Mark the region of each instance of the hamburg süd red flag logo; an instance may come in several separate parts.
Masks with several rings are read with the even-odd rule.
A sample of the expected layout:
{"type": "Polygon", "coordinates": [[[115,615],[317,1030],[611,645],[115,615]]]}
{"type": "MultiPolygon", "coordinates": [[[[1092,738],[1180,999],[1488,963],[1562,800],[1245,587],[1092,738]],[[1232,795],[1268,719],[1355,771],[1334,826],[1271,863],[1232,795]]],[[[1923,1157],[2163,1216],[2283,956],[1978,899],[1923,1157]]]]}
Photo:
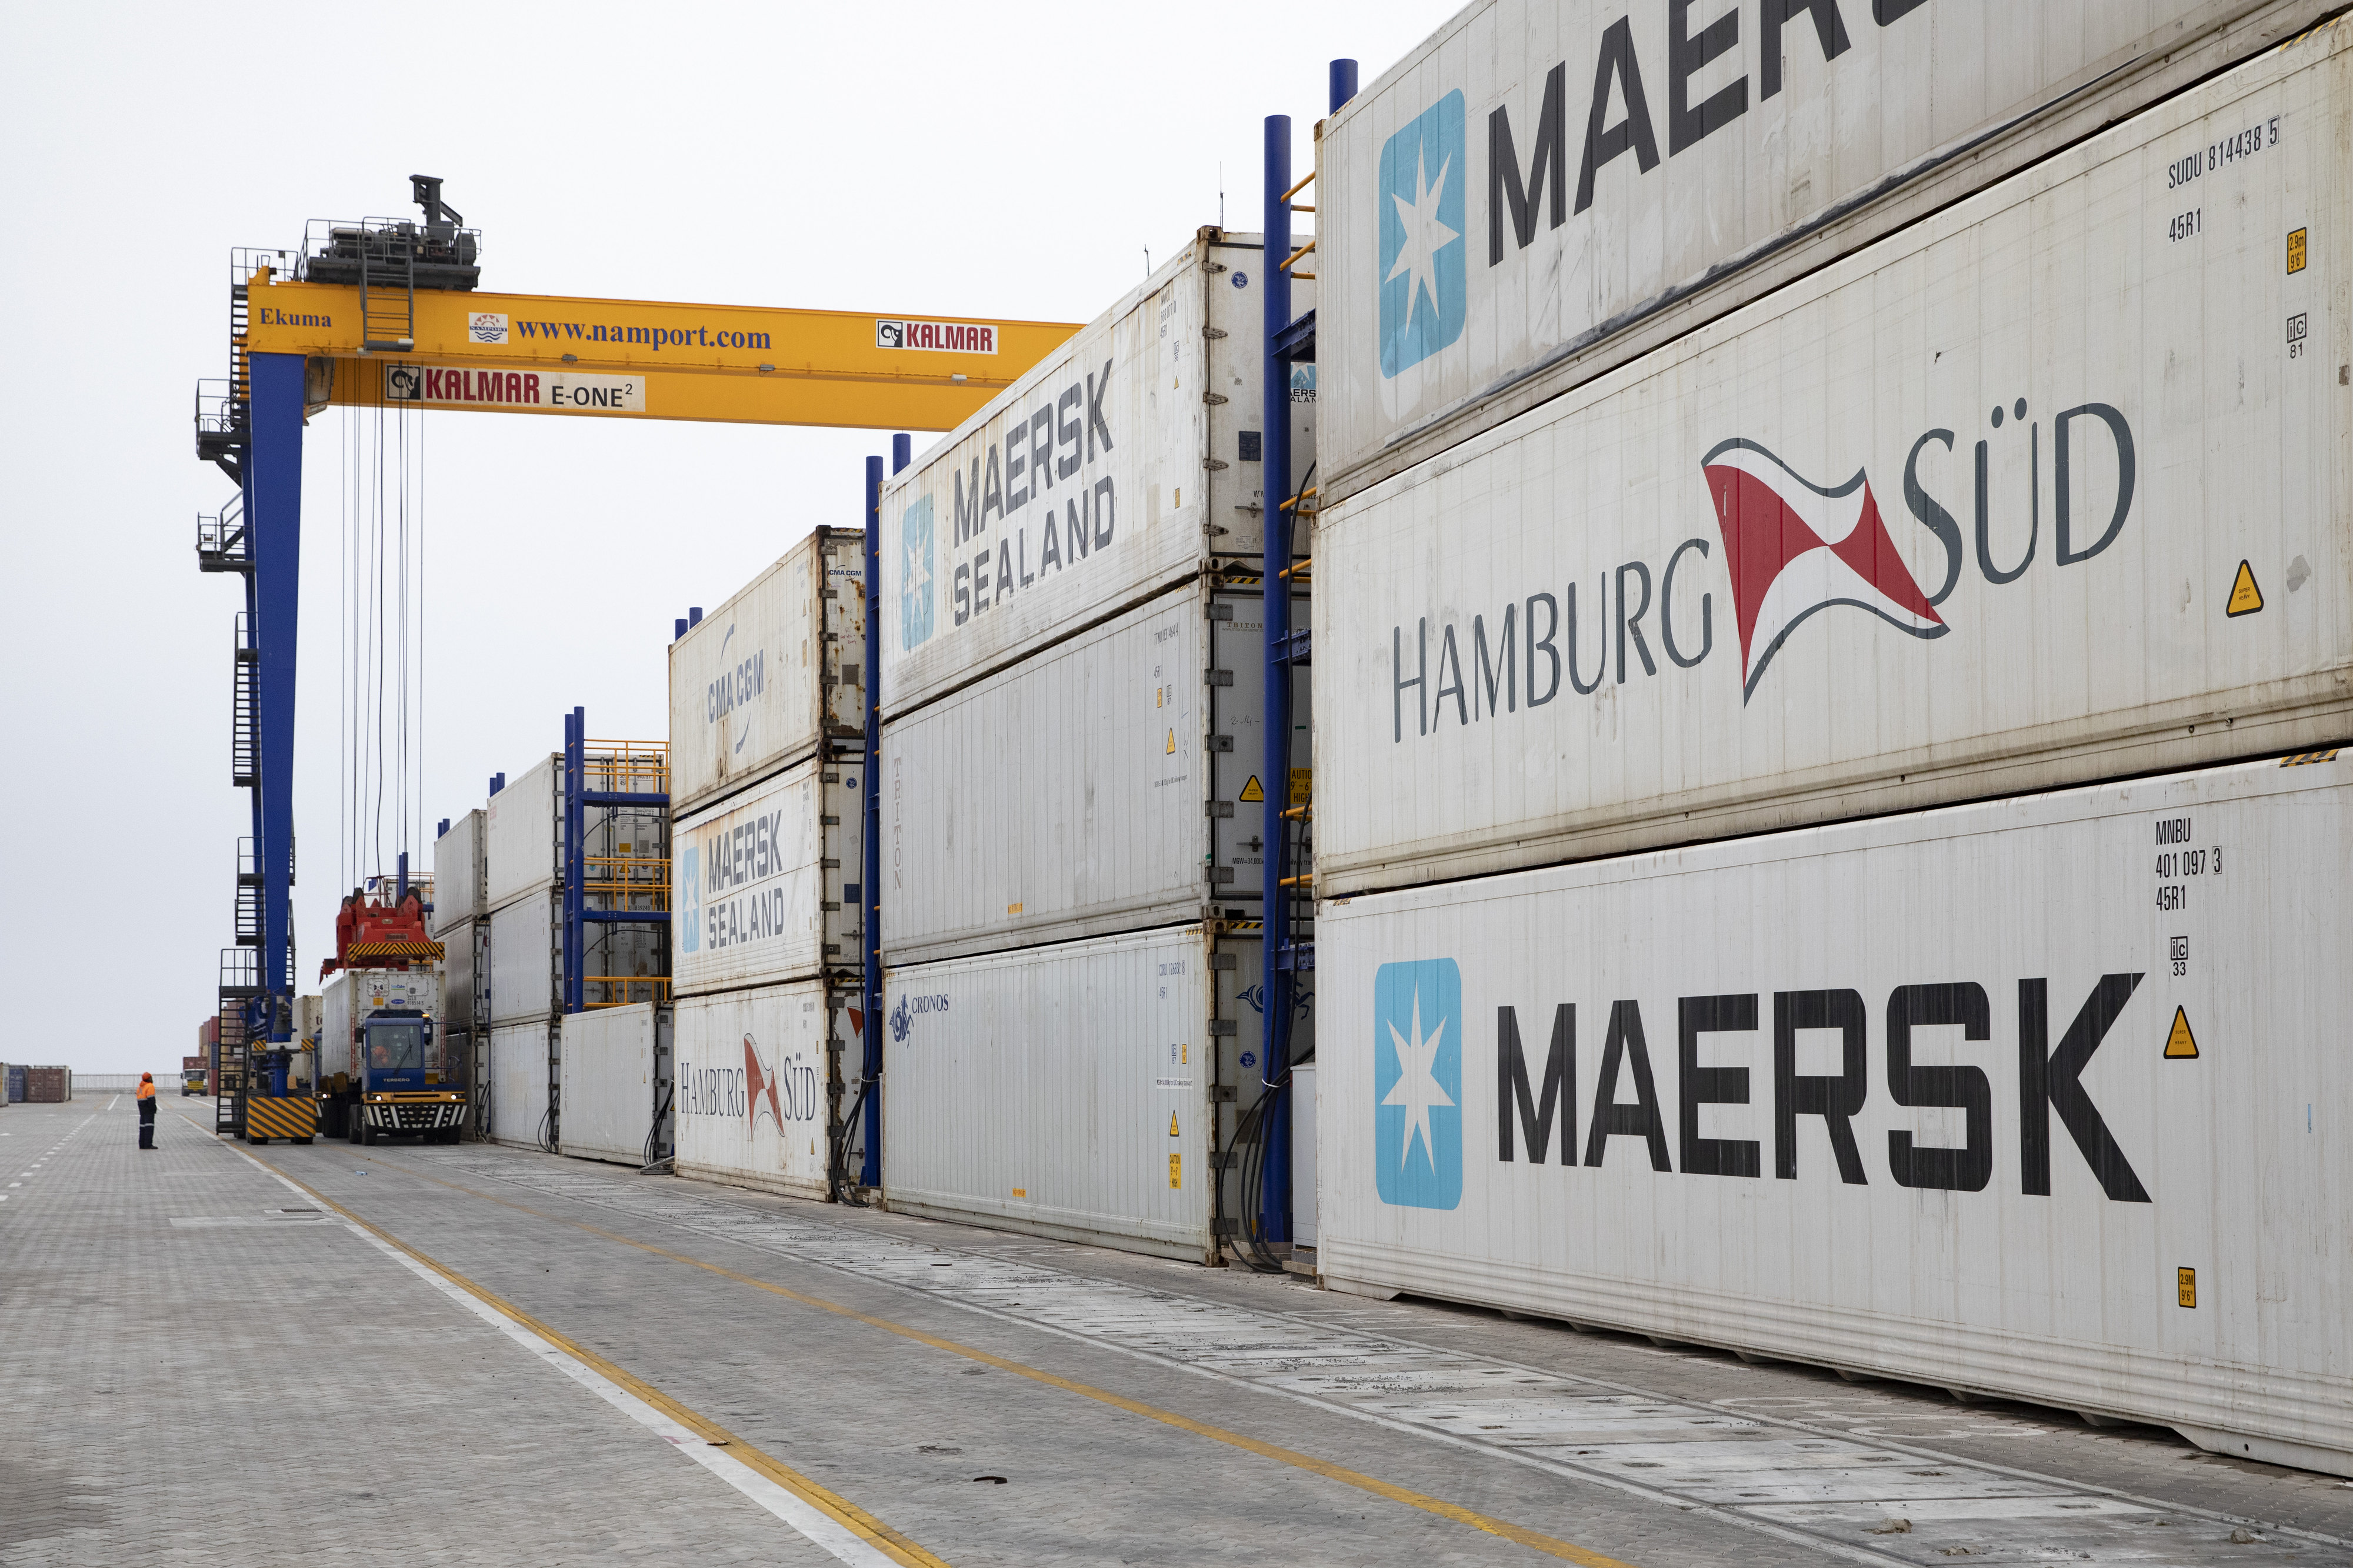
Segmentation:
{"type": "Polygon", "coordinates": [[[747,1124],[747,1132],[755,1127],[760,1103],[764,1094],[772,1118],[781,1130],[781,1117],[776,1079],[774,1072],[765,1068],[758,1055],[753,1036],[747,1033],[744,1037],[747,1097],[751,1112],[747,1124]]]}

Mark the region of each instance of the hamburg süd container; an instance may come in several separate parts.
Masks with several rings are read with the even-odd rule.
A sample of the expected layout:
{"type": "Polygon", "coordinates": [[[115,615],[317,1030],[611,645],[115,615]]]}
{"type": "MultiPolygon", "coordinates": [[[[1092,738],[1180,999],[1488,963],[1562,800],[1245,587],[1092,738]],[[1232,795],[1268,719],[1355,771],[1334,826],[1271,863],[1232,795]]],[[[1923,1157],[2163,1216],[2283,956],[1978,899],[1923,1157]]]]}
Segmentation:
{"type": "Polygon", "coordinates": [[[451,819],[449,829],[435,840],[433,863],[434,889],[431,931],[437,939],[466,921],[485,917],[489,909],[485,895],[486,812],[479,807],[451,819]]]}
{"type": "Polygon", "coordinates": [[[2353,111],[2353,31],[2332,26],[2264,56],[1323,513],[1315,541],[1316,889],[1326,897],[2323,744],[2353,731],[2353,413],[2347,119],[2353,111]]]}
{"type": "Polygon", "coordinates": [[[1356,491],[2010,174],[2309,26],[2331,9],[2325,0],[1903,0],[1883,4],[1636,5],[1586,0],[1477,0],[1320,126],[1317,174],[1319,308],[1322,492],[1328,502],[1356,491]]]}
{"type": "Polygon", "coordinates": [[[675,823],[671,853],[674,991],[678,995],[858,970],[862,758],[816,756],[754,785],[701,814],[675,823]]]}
{"type": "MultiPolygon", "coordinates": [[[[1260,293],[1265,259],[1255,237],[1202,228],[1187,247],[881,489],[881,707],[893,719],[1174,584],[1237,560],[1254,570],[1262,554],[1263,320],[1260,293]]],[[[1314,403],[1295,400],[1290,407],[1296,472],[1313,466],[1314,403]]],[[[1313,306],[1312,284],[1293,290],[1296,309],[1313,306]]]]}
{"type": "Polygon", "coordinates": [[[565,1018],[559,1067],[560,1153],[640,1167],[670,1151],[668,1135],[658,1135],[668,1118],[672,1021],[668,1005],[644,1004],[589,1009],[565,1018]]]}
{"type": "Polygon", "coordinates": [[[2353,754],[2327,752],[1327,902],[1317,928],[1324,1007],[1318,1260],[1327,1285],[1377,1294],[1409,1291],[2174,1426],[2205,1448],[2353,1475],[2353,1384],[2342,1307],[2353,1278],[2341,1194],[2353,1189],[2353,1080],[2337,1023],[2352,1007],[2353,754]]]}
{"type": "Polygon", "coordinates": [[[496,1026],[491,1031],[489,1051],[490,1137],[497,1142],[536,1147],[546,1131],[550,1086],[558,1067],[559,1018],[550,1016],[522,1023],[496,1026]]]}
{"type": "MultiPolygon", "coordinates": [[[[1257,1199],[1241,1192],[1238,1161],[1219,1178],[1210,1158],[1231,1151],[1236,1121],[1261,1095],[1260,1028],[1264,994],[1261,940],[1196,924],[891,969],[886,977],[886,1048],[882,1100],[884,1193],[892,1210],[1199,1261],[1219,1256],[1218,1218],[1234,1219],[1257,1199]]],[[[1308,1055],[1314,1038],[1309,993],[1294,1028],[1293,1055],[1308,1055]]]]}
{"type": "Polygon", "coordinates": [[[862,532],[821,526],[671,644],[669,656],[670,795],[673,813],[681,816],[828,748],[860,745],[864,731],[864,559],[862,532]]]}
{"type": "Polygon", "coordinates": [[[678,1173],[816,1199],[829,1197],[834,1127],[849,1111],[842,1095],[842,1052],[849,1050],[854,1072],[860,1035],[851,1017],[860,1002],[857,982],[818,979],[682,997],[675,1004],[676,1081],[672,1118],[678,1173]]]}
{"type": "MultiPolygon", "coordinates": [[[[1214,918],[1254,919],[1261,898],[1268,805],[1289,802],[1292,780],[1264,780],[1262,595],[1202,579],[1192,581],[885,726],[881,757],[881,913],[886,963],[898,965],[979,952],[1214,918]]],[[[1294,679],[1294,721],[1308,722],[1304,670],[1294,679]]]]}

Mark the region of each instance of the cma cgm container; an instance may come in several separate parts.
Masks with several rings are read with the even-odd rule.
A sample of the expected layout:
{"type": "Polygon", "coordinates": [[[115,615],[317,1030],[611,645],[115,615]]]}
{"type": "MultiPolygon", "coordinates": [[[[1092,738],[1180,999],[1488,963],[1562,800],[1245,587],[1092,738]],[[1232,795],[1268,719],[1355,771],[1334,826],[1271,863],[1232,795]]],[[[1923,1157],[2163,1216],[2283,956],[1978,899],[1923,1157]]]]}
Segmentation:
{"type": "Polygon", "coordinates": [[[2353,1000],[2353,761],[2326,752],[1330,902],[1318,924],[1324,1000],[1319,1263],[1328,1285],[1377,1294],[1409,1291],[2164,1424],[2218,1451],[2353,1475],[2353,1384],[2341,1306],[2353,1284],[2341,1195],[2353,1188],[2353,1069],[2338,1042],[2353,1000]]]}
{"type": "Polygon", "coordinates": [[[681,998],[675,1005],[676,1083],[673,1119],[678,1173],[818,1199],[828,1198],[835,1151],[830,1130],[847,1114],[839,1064],[861,1037],[853,1016],[859,998],[857,983],[818,979],[681,998]]]}
{"type": "MultiPolygon", "coordinates": [[[[1190,245],[882,489],[881,706],[893,718],[1233,557],[1255,563],[1263,552],[1261,252],[1255,237],[1202,228],[1190,245]]],[[[1298,471],[1313,465],[1314,367],[1303,365],[1290,409],[1298,471]]],[[[1298,309],[1313,305],[1312,289],[1293,291],[1298,309]]]]}
{"type": "MultiPolygon", "coordinates": [[[[1216,1219],[1243,1212],[1238,1164],[1219,1180],[1211,1157],[1230,1151],[1237,1116],[1256,1104],[1261,1078],[1257,1054],[1263,997],[1262,942],[1198,924],[892,969],[886,978],[888,1047],[883,1095],[883,1181],[891,1209],[1199,1261],[1219,1256],[1216,1219]]],[[[1312,1050],[1312,1020],[1303,1016],[1293,1033],[1295,1054],[1312,1050]]]]}
{"type": "Polygon", "coordinates": [[[1629,6],[1594,0],[1478,0],[1320,128],[1317,195],[1321,363],[1328,374],[1320,443],[1326,502],[1377,481],[1944,206],[2303,29],[2332,8],[2327,0],[1908,0],[1629,6]]]}
{"type": "MultiPolygon", "coordinates": [[[[1231,903],[1230,919],[1254,913],[1261,896],[1268,804],[1282,808],[1291,782],[1264,780],[1262,595],[1201,580],[1185,584],[885,727],[881,804],[883,947],[894,966],[992,949],[1201,920],[1231,903]]],[[[1300,672],[1294,718],[1306,725],[1306,680],[1300,672]]]]}
{"type": "Polygon", "coordinates": [[[549,1016],[525,1022],[494,1026],[490,1035],[488,1076],[490,1079],[490,1138],[501,1143],[536,1146],[547,1132],[550,1086],[558,1069],[559,1018],[549,1016]]]}
{"type": "Polygon", "coordinates": [[[480,919],[488,913],[485,877],[486,813],[478,807],[451,820],[448,829],[437,838],[434,847],[434,901],[431,914],[432,934],[438,939],[466,921],[480,919]]]}
{"type": "Polygon", "coordinates": [[[815,756],[674,826],[671,864],[675,994],[681,995],[813,976],[828,969],[857,971],[861,763],[854,756],[845,761],[815,756]]]}
{"type": "Polygon", "coordinates": [[[2347,216],[2353,33],[2337,26],[2298,40],[1324,513],[1318,531],[1315,654],[1318,892],[1350,892],[2320,744],[2353,727],[2353,562],[2348,559],[2353,229],[2347,216]]]}
{"type": "Polygon", "coordinates": [[[597,1008],[565,1016],[559,1066],[560,1153],[640,1167],[668,1154],[672,1017],[668,1005],[645,1004],[597,1008]]]}
{"type": "Polygon", "coordinates": [[[864,733],[864,574],[862,533],[822,526],[672,644],[670,650],[670,749],[671,808],[680,816],[835,743],[857,744],[864,733]]]}

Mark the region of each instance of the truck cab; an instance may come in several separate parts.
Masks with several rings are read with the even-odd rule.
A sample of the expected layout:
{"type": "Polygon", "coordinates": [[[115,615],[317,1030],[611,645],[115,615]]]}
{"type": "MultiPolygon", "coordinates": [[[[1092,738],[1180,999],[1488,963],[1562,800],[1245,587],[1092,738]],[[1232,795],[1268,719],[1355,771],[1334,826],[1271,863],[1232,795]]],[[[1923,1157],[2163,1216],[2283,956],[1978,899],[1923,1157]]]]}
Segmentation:
{"type": "Polygon", "coordinates": [[[444,1084],[433,1019],[418,1008],[390,1007],[370,1014],[361,1024],[354,1100],[348,1124],[352,1141],[372,1144],[384,1136],[417,1135],[427,1142],[456,1142],[461,1130],[465,1101],[462,1093],[444,1084]]]}

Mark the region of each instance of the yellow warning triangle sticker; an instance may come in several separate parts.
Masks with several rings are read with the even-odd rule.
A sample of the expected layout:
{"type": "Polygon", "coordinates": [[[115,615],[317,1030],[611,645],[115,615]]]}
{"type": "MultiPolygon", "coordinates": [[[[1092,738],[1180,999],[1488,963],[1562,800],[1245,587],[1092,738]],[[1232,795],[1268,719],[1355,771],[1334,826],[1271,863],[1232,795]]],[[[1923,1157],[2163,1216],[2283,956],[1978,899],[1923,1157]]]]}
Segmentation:
{"type": "Polygon", "coordinates": [[[1172,1111],[1169,1134],[1172,1138],[1180,1136],[1177,1115],[1172,1111]]]}
{"type": "Polygon", "coordinates": [[[2239,565],[2226,609],[2226,616],[2232,617],[2261,611],[2263,607],[2263,600],[2248,562],[2242,559],[2239,565]]]}
{"type": "Polygon", "coordinates": [[[1169,728],[1166,734],[1166,754],[1174,754],[1176,751],[1173,728],[1169,728]]]}
{"type": "Polygon", "coordinates": [[[1262,802],[1264,798],[1264,792],[1257,776],[1253,773],[1248,779],[1238,798],[1242,802],[1262,802]]]}
{"type": "Polygon", "coordinates": [[[2178,1006],[2169,1030],[2163,1056],[2168,1059],[2195,1059],[2200,1054],[2184,1008],[2178,1006]]]}

